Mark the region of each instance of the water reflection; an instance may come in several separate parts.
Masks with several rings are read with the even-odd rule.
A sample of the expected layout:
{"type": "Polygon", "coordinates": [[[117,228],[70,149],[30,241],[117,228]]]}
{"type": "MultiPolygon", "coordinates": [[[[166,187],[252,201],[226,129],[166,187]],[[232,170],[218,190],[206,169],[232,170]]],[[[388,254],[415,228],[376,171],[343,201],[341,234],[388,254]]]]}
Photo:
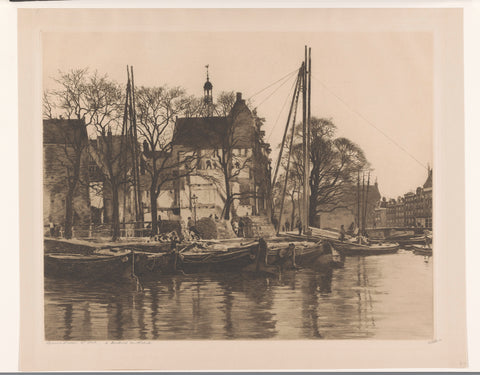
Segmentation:
{"type": "Polygon", "coordinates": [[[393,338],[410,339],[431,337],[433,324],[432,264],[423,262],[422,258],[406,252],[393,255],[347,258],[344,269],[317,272],[306,269],[284,273],[278,277],[250,277],[240,274],[214,274],[170,276],[154,281],[145,282],[143,292],[136,291],[135,285],[118,283],[96,282],[89,283],[50,279],[45,279],[45,334],[47,340],[146,340],[169,339],[300,339],[393,338]]]}

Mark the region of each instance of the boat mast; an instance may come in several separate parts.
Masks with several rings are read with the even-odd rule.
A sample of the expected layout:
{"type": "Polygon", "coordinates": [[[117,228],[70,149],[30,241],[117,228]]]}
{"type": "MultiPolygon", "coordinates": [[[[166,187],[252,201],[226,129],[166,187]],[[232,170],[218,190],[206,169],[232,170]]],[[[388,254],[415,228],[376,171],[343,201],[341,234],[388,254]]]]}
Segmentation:
{"type": "MultiPolygon", "coordinates": [[[[124,110],[124,115],[123,119],[121,139],[122,159],[122,163],[124,171],[123,179],[125,185],[127,180],[127,179],[128,149],[128,131],[127,127],[128,119],[129,97],[130,87],[130,80],[128,75],[127,82],[124,110]]],[[[123,198],[123,222],[124,236],[126,232],[126,225],[126,195],[124,191],[123,198]]],[[[127,71],[128,74],[128,68],[127,71]]]]}
{"type": "Polygon", "coordinates": [[[365,174],[366,173],[362,172],[362,196],[361,205],[362,203],[361,212],[361,225],[359,229],[360,231],[359,235],[363,235],[364,224],[363,215],[364,210],[365,194],[365,174]]]}
{"type": "MultiPolygon", "coordinates": [[[[282,219],[285,198],[288,181],[290,166],[291,155],[293,151],[293,143],[295,136],[295,125],[299,94],[300,94],[300,86],[302,77],[304,74],[304,64],[302,63],[297,80],[296,86],[294,92],[294,99],[292,102],[293,114],[292,129],[288,155],[286,169],[285,174],[285,178],[282,195],[279,216],[276,232],[277,236],[280,230],[282,219]]],[[[281,161],[279,158],[278,165],[281,161]]],[[[286,130],[289,124],[287,123],[286,130]]],[[[283,148],[283,142],[282,145],[283,148]]]]}
{"type": "Polygon", "coordinates": [[[306,219],[306,229],[309,230],[310,220],[310,166],[310,161],[311,139],[311,85],[311,49],[309,46],[308,51],[308,78],[307,85],[308,83],[307,102],[307,139],[306,168],[306,179],[307,193],[306,206],[307,210],[306,219]]]}
{"type": "Polygon", "coordinates": [[[132,109],[133,115],[132,119],[134,128],[134,135],[135,165],[135,169],[137,185],[137,197],[138,201],[139,215],[136,220],[140,222],[142,229],[143,227],[143,212],[141,194],[140,178],[139,176],[140,162],[138,141],[138,137],[136,119],[136,113],[135,90],[134,79],[133,66],[130,66],[132,83],[131,87],[132,93],[132,109]]]}
{"type": "Polygon", "coordinates": [[[366,190],[365,199],[365,203],[363,217],[363,233],[361,234],[365,235],[366,229],[366,224],[367,210],[368,198],[368,194],[370,182],[370,172],[368,172],[368,177],[366,190]]]}
{"type": "Polygon", "coordinates": [[[130,73],[129,66],[127,66],[128,87],[127,96],[128,102],[129,124],[128,135],[127,137],[132,160],[132,166],[126,166],[126,168],[131,168],[132,174],[132,183],[134,195],[135,221],[137,221],[138,215],[138,206],[137,191],[136,186],[137,186],[135,169],[136,165],[136,157],[134,141],[133,123],[132,119],[133,115],[132,106],[132,91],[130,73]]]}
{"type": "Polygon", "coordinates": [[[272,182],[272,187],[274,187],[276,182],[277,176],[281,162],[281,160],[283,153],[284,146],[286,139],[288,131],[290,121],[291,117],[295,104],[295,102],[299,88],[301,76],[301,70],[300,68],[297,78],[290,108],[287,119],[287,121],[285,129],[282,140],[281,147],[276,165],[274,175],[272,182]]]}
{"type": "Polygon", "coordinates": [[[360,230],[360,191],[360,177],[359,175],[360,169],[357,173],[357,225],[359,232],[360,230]]]}
{"type": "Polygon", "coordinates": [[[303,127],[302,131],[303,135],[303,164],[304,168],[303,173],[303,199],[302,203],[303,213],[303,219],[302,221],[303,231],[304,234],[308,228],[308,174],[307,170],[308,150],[307,140],[308,136],[307,131],[308,127],[307,126],[307,71],[308,57],[307,46],[305,46],[305,59],[303,64],[302,85],[302,100],[303,112],[302,123],[303,127]]]}

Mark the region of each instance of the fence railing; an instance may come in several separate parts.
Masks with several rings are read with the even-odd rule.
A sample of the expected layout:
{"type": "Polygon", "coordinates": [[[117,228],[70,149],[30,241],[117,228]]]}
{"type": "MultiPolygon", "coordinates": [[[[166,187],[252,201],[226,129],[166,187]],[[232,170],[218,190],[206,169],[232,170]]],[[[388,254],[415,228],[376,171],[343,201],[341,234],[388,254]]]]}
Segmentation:
{"type": "MultiPolygon", "coordinates": [[[[72,238],[85,238],[112,237],[112,228],[111,224],[92,224],[90,225],[74,225],[72,228],[72,238]]],[[[126,238],[135,237],[150,237],[152,234],[151,221],[146,221],[144,222],[136,222],[120,223],[120,237],[126,238]]],[[[158,225],[158,234],[174,231],[180,231],[181,226],[179,221],[163,220],[158,225]]],[[[47,237],[55,237],[60,238],[64,237],[64,230],[63,226],[55,225],[52,229],[48,223],[47,225],[44,225],[44,235],[47,237]]]]}

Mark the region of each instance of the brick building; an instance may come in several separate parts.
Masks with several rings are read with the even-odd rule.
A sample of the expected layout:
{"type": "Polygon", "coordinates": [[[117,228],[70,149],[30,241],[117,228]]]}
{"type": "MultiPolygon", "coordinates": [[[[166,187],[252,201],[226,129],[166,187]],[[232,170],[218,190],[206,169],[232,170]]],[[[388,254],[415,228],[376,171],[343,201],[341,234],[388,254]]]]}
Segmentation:
{"type": "Polygon", "coordinates": [[[414,227],[419,226],[428,228],[432,227],[433,188],[432,184],[433,172],[431,168],[429,168],[427,178],[422,187],[418,187],[415,192],[409,192],[396,199],[391,199],[387,204],[387,227],[414,227]]]}
{"type": "MultiPolygon", "coordinates": [[[[177,118],[173,134],[173,147],[171,152],[159,156],[177,168],[169,168],[168,173],[179,176],[162,185],[157,201],[157,214],[164,220],[184,220],[195,215],[199,218],[214,215],[221,216],[225,203],[225,181],[217,157],[227,142],[234,157],[230,166],[234,176],[231,180],[231,191],[235,196],[232,212],[237,216],[269,215],[270,173],[270,145],[264,141],[265,132],[261,129],[262,123],[248,107],[241,93],[237,93],[235,103],[227,116],[214,116],[212,109],[212,84],[207,80],[204,89],[205,93],[204,104],[206,108],[203,117],[177,118]],[[196,154],[194,172],[186,173],[182,166],[191,154],[196,154]]],[[[85,183],[78,189],[75,199],[75,225],[94,225],[95,229],[103,228],[107,231],[112,220],[112,208],[113,202],[111,188],[104,175],[109,174],[106,159],[106,142],[109,142],[114,174],[124,173],[127,179],[118,185],[118,202],[120,223],[135,222],[135,190],[130,177],[133,173],[132,160],[121,156],[128,142],[128,136],[107,134],[105,138],[88,139],[85,124],[76,128],[74,120],[56,120],[44,125],[45,189],[45,224],[51,221],[61,223],[64,207],[64,182],[66,170],[63,166],[61,155],[66,147],[60,133],[68,132],[87,143],[82,160],[82,179],[85,183]]],[[[158,151],[141,148],[139,175],[140,209],[145,222],[151,221],[150,176],[145,170],[152,158],[152,153],[158,151]]]]}
{"type": "Polygon", "coordinates": [[[44,225],[47,226],[52,223],[63,227],[65,222],[66,198],[68,187],[68,179],[71,179],[76,156],[76,148],[81,149],[80,162],[79,181],[76,185],[73,197],[73,225],[88,225],[90,221],[90,209],[88,161],[88,155],[85,145],[88,140],[85,124],[83,120],[53,119],[43,121],[43,213],[44,225]]]}
{"type": "Polygon", "coordinates": [[[374,227],[379,227],[379,228],[388,226],[387,225],[387,203],[386,198],[382,198],[382,200],[378,202],[377,206],[375,208],[375,218],[374,227]]]}
{"type": "Polygon", "coordinates": [[[387,219],[387,227],[403,227],[405,224],[405,200],[403,197],[399,197],[396,199],[390,199],[387,204],[387,209],[386,213],[387,219]]]}
{"type": "MultiPolygon", "coordinates": [[[[237,93],[236,100],[230,113],[226,116],[219,116],[184,118],[178,118],[176,122],[173,143],[173,153],[181,160],[194,154],[198,156],[198,161],[192,173],[186,177],[182,177],[176,187],[173,205],[182,218],[190,216],[204,217],[214,214],[220,217],[223,211],[226,197],[225,180],[218,157],[222,150],[229,149],[233,156],[230,168],[232,172],[231,185],[231,191],[236,197],[233,203],[232,211],[238,216],[255,215],[267,215],[270,174],[269,145],[263,141],[265,134],[255,116],[250,110],[242,97],[241,93],[237,93]]],[[[210,95],[207,89],[206,95],[210,95]]]]}
{"type": "Polygon", "coordinates": [[[432,228],[432,222],[433,200],[433,174],[432,169],[429,168],[428,172],[428,176],[426,181],[422,187],[417,188],[416,195],[416,204],[414,210],[414,215],[416,219],[417,224],[423,227],[432,228]]]}
{"type": "MultiPolygon", "coordinates": [[[[227,144],[233,155],[231,169],[234,176],[231,180],[231,189],[235,197],[232,211],[238,216],[253,215],[268,215],[270,172],[270,145],[264,142],[265,133],[261,128],[261,122],[257,120],[256,114],[249,109],[239,92],[236,96],[236,100],[228,116],[214,116],[212,92],[213,86],[207,78],[204,88],[204,98],[202,112],[205,116],[176,118],[172,142],[172,151],[167,153],[148,149],[148,144],[141,147],[140,178],[141,203],[145,222],[152,221],[150,189],[151,177],[145,171],[154,156],[158,165],[163,163],[166,167],[165,173],[170,181],[163,183],[157,201],[157,214],[163,220],[185,220],[189,217],[207,217],[214,214],[220,217],[223,211],[226,197],[224,176],[217,156],[227,144]],[[180,177],[172,180],[172,174],[180,177]]],[[[126,216],[126,221],[133,216],[133,192],[127,184],[125,215],[121,207],[120,217],[126,216]]],[[[104,195],[100,204],[103,215],[108,219],[108,197],[104,195]]],[[[94,162],[91,167],[93,172],[96,167],[94,162]]]]}

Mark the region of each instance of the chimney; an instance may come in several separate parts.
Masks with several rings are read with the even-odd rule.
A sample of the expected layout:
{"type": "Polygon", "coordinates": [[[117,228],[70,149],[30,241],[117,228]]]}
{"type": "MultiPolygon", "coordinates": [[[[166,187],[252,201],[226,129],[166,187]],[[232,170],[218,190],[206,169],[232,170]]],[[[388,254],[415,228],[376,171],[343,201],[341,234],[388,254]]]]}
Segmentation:
{"type": "Polygon", "coordinates": [[[242,94],[241,92],[237,92],[236,95],[236,100],[237,102],[241,102],[242,100],[242,94]]]}

